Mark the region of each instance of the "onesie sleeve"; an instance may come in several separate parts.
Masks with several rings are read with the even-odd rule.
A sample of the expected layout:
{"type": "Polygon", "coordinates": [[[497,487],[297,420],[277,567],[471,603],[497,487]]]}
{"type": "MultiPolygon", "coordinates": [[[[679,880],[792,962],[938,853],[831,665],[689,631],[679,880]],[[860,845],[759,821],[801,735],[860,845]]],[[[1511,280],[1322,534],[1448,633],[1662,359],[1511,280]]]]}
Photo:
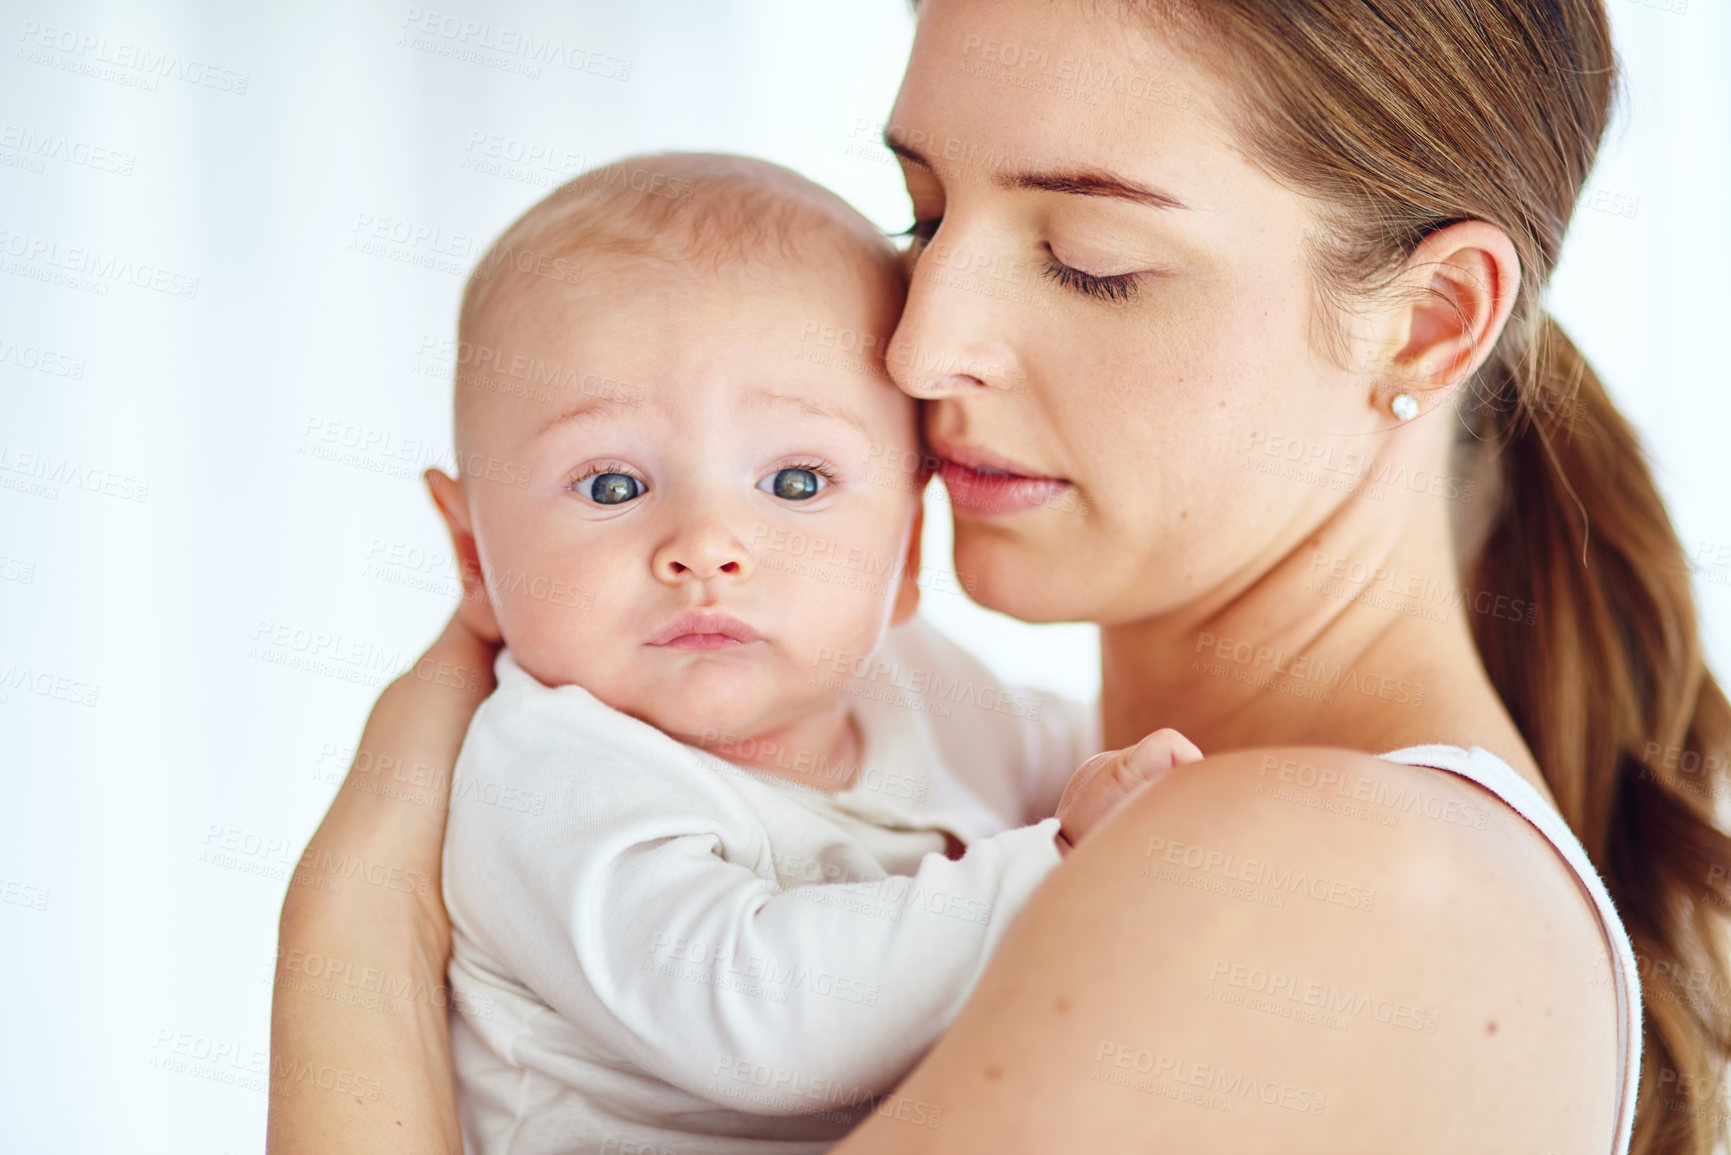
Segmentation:
{"type": "MultiPolygon", "coordinates": [[[[615,846],[571,897],[571,962],[582,969],[608,1014],[598,1025],[631,1060],[668,1082],[728,1107],[760,1114],[800,1114],[856,1102],[890,1090],[952,1021],[1017,912],[1059,860],[1054,843],[1056,820],[977,841],[960,861],[929,854],[915,876],[852,884],[822,884],[784,890],[718,857],[702,837],[615,846]]],[[[562,992],[552,989],[548,1002],[560,1008],[562,992]]]]}
{"type": "Polygon", "coordinates": [[[914,876],[785,888],[775,881],[763,828],[721,772],[670,769],[648,728],[634,722],[617,734],[577,733],[540,698],[533,709],[494,697],[479,713],[460,758],[447,838],[445,888],[454,926],[495,966],[526,987],[574,1027],[599,1056],[618,1057],[705,1100],[758,1115],[798,1115],[856,1102],[889,1090],[953,1019],[1018,911],[1058,861],[1055,819],[978,840],[957,861],[930,854],[914,876]],[[488,782],[495,796],[547,800],[534,812],[486,802],[488,782]]]}
{"type": "Polygon", "coordinates": [[[1025,796],[1027,821],[1035,821],[1052,816],[1070,778],[1083,762],[1101,751],[1097,708],[1093,704],[1042,692],[1028,691],[1037,695],[1043,707],[1023,722],[1027,749],[1025,796]]]}

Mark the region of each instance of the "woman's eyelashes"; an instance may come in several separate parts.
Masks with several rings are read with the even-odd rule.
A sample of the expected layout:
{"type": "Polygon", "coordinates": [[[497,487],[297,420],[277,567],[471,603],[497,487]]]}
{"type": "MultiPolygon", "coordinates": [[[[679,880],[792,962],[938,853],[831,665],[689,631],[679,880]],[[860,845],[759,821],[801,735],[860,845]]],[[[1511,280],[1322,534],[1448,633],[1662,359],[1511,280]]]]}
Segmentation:
{"type": "Polygon", "coordinates": [[[917,219],[910,227],[895,235],[912,238],[912,248],[917,251],[930,244],[942,222],[941,215],[929,218],[917,219]]]}
{"type": "Polygon", "coordinates": [[[1140,283],[1140,273],[1129,273],[1100,276],[1087,273],[1061,262],[1047,245],[1047,259],[1044,270],[1047,277],[1066,288],[1095,299],[1113,302],[1127,301],[1135,295],[1140,283]]]}
{"type": "MultiPolygon", "coordinates": [[[[1094,299],[1112,302],[1124,302],[1133,298],[1140,284],[1141,274],[1136,272],[1110,275],[1091,274],[1064,263],[1052,251],[1050,244],[1045,244],[1046,259],[1042,268],[1043,274],[1063,287],[1094,299]]],[[[932,241],[943,221],[942,215],[919,220],[898,235],[912,238],[911,252],[918,257],[932,241]]]]}

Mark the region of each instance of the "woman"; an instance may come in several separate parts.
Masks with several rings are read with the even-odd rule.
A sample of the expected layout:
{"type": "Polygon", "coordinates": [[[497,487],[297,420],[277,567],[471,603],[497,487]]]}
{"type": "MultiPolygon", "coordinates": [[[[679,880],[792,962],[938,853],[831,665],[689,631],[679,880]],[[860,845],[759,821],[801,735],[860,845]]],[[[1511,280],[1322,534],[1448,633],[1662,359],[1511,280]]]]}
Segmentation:
{"type": "MultiPolygon", "coordinates": [[[[1599,0],[1326,0],[1109,3],[927,0],[890,131],[915,206],[918,266],[889,360],[903,389],[926,400],[926,428],[956,507],[956,571],[977,578],[977,600],[1030,621],[1091,620],[1102,625],[1104,736],[1115,747],[1171,724],[1214,755],[1152,786],[1070,857],[1023,915],[958,1022],[840,1151],[1707,1151],[1725,1130],[1720,1100],[1731,1015],[1708,995],[1727,973],[1718,943],[1731,844],[1711,819],[1731,734],[1731,709],[1704,667],[1682,554],[1629,428],[1538,300],[1603,131],[1614,82],[1606,15],[1599,0]],[[1622,926],[1647,984],[1642,1010],[1622,926]],[[1604,902],[1585,848],[1622,915],[1604,902]]],[[[374,709],[355,768],[311,846],[435,880],[425,893],[293,886],[283,912],[282,951],[317,952],[439,990],[450,937],[437,884],[443,812],[367,790],[390,758],[448,775],[470,713],[490,685],[490,653],[455,624],[374,709]]],[[[359,1015],[279,987],[274,1013],[271,1142],[277,1152],[457,1149],[444,1007],[427,997],[399,1017],[359,1015]],[[377,1094],[327,1094],[304,1070],[346,1069],[377,1094]]]]}

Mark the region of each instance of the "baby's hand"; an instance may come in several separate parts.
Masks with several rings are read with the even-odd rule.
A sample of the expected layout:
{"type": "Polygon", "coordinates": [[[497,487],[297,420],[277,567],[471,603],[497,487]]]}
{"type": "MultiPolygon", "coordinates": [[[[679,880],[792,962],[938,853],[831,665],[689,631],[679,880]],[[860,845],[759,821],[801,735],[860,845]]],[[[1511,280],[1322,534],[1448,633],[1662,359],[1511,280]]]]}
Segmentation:
{"type": "Polygon", "coordinates": [[[1058,843],[1065,853],[1136,792],[1160,778],[1177,766],[1202,760],[1201,750],[1174,729],[1162,729],[1151,733],[1132,748],[1105,752],[1088,760],[1073,774],[1057,806],[1057,816],[1061,822],[1058,843]]]}

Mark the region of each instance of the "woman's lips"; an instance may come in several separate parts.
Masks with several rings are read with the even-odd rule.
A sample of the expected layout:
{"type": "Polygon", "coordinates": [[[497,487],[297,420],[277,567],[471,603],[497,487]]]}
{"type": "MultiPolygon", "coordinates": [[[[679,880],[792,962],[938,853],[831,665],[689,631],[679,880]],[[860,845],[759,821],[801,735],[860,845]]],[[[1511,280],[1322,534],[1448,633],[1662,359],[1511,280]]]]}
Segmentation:
{"type": "Polygon", "coordinates": [[[719,650],[747,644],[761,640],[761,635],[746,623],[726,613],[689,611],[679,615],[649,639],[649,645],[696,652],[719,650]]]}
{"type": "Polygon", "coordinates": [[[1015,463],[966,447],[934,444],[933,449],[942,460],[939,471],[956,509],[977,516],[992,516],[1013,513],[1049,505],[1070,484],[1062,479],[1025,473],[1015,463]]]}

